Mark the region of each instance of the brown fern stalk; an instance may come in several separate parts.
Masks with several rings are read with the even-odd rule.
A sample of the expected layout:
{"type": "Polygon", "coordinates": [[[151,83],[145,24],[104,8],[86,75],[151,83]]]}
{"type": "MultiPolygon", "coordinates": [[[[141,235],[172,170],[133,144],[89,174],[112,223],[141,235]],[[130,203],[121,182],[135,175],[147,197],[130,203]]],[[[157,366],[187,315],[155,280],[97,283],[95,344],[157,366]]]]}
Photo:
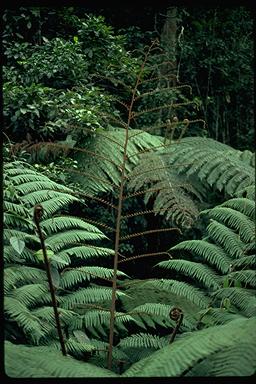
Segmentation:
{"type": "Polygon", "coordinates": [[[118,259],[119,253],[120,232],[121,218],[122,213],[123,197],[125,178],[125,167],[127,159],[127,149],[129,137],[129,131],[128,131],[131,121],[133,118],[133,106],[135,101],[137,89],[139,84],[141,80],[141,76],[143,72],[150,50],[154,46],[155,42],[154,41],[149,48],[146,54],[138,75],[135,86],[133,90],[128,112],[128,117],[126,126],[124,147],[123,156],[123,160],[121,168],[121,174],[119,194],[118,201],[118,206],[116,224],[115,249],[113,273],[112,296],[110,314],[110,325],[109,338],[108,361],[108,369],[111,369],[112,365],[113,338],[114,334],[114,325],[116,302],[117,278],[118,259]]]}
{"type": "Polygon", "coordinates": [[[62,353],[65,357],[67,354],[64,339],[61,327],[58,310],[57,307],[57,302],[55,294],[55,291],[53,283],[50,269],[50,265],[48,257],[42,232],[40,226],[40,220],[43,214],[43,207],[39,204],[34,207],[34,220],[38,233],[42,249],[47,276],[48,281],[50,290],[51,297],[54,313],[56,325],[57,330],[62,353]]]}

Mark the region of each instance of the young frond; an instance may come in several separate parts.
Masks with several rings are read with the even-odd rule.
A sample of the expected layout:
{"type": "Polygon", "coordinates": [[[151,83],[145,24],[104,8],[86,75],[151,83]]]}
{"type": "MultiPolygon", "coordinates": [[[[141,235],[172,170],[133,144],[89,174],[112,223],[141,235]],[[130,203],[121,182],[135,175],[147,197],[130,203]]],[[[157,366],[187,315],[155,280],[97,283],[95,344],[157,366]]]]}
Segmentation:
{"type": "Polygon", "coordinates": [[[214,267],[219,270],[223,273],[228,273],[232,259],[229,258],[222,248],[214,244],[212,244],[204,240],[188,240],[182,242],[171,248],[171,250],[183,250],[188,251],[200,257],[214,267]]]}
{"type": "Polygon", "coordinates": [[[163,261],[157,264],[157,266],[170,270],[173,270],[186,275],[200,282],[207,288],[219,289],[220,285],[219,279],[215,272],[213,271],[207,266],[201,263],[184,260],[171,260],[163,261]]]}

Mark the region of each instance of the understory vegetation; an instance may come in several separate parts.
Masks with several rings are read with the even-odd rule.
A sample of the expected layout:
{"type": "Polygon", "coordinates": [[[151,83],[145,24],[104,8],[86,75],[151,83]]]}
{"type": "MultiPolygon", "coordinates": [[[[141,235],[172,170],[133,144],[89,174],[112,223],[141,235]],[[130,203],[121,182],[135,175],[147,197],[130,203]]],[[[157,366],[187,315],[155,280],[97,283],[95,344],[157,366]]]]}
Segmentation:
{"type": "MultiPolygon", "coordinates": [[[[242,7],[221,13],[221,9],[207,9],[203,17],[201,10],[167,7],[165,21],[159,26],[160,10],[147,8],[156,22],[150,30],[130,25],[121,29],[110,25],[103,16],[84,8],[68,7],[57,8],[31,7],[5,10],[3,38],[4,56],[3,81],[4,143],[3,147],[4,269],[3,273],[5,346],[4,351],[5,373],[11,378],[72,377],[145,377],[250,376],[256,373],[256,340],[255,161],[252,145],[252,25],[250,12],[242,7]],[[208,55],[200,60],[196,37],[210,47],[208,55]],[[235,56],[245,65],[239,73],[229,66],[235,56]],[[221,21],[234,33],[229,40],[220,29],[221,21]],[[230,104],[236,92],[239,96],[234,104],[230,104]],[[234,117],[236,121],[235,132],[231,131],[234,117]],[[196,35],[186,35],[192,29],[196,35]]],[[[115,11],[111,19],[115,25],[115,11]]]]}

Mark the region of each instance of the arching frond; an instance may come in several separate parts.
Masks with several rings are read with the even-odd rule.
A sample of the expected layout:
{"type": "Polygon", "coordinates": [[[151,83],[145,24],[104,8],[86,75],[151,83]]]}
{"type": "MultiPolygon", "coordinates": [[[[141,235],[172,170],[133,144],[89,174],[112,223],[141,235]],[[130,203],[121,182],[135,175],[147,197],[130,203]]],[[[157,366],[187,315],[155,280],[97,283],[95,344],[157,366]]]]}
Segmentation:
{"type": "MultiPolygon", "coordinates": [[[[251,356],[251,348],[248,355],[248,344],[256,346],[256,338],[254,330],[256,323],[255,317],[252,319],[241,319],[235,320],[224,325],[215,326],[199,331],[194,332],[190,335],[179,340],[168,346],[164,347],[150,356],[132,365],[122,376],[125,377],[130,377],[134,376],[139,377],[154,377],[161,376],[170,377],[184,376],[193,368],[203,360],[209,358],[215,354],[224,352],[223,357],[223,365],[225,365],[225,358],[228,358],[228,362],[232,361],[237,363],[236,369],[236,373],[244,372],[241,362],[237,358],[237,354],[227,356],[226,352],[226,348],[233,348],[236,352],[241,346],[241,341],[243,339],[242,352],[240,348],[240,353],[244,353],[247,357],[251,356]]],[[[255,358],[247,363],[247,371],[251,374],[255,372],[256,365],[255,358]]]]}
{"type": "Polygon", "coordinates": [[[63,378],[68,377],[72,378],[77,377],[85,378],[86,377],[117,377],[116,374],[108,370],[83,361],[79,361],[69,356],[66,357],[61,355],[61,352],[57,351],[50,347],[30,347],[22,345],[15,345],[9,342],[5,342],[5,370],[8,376],[14,378],[24,378],[59,377],[63,378]]]}
{"type": "Polygon", "coordinates": [[[209,300],[205,294],[201,290],[190,285],[186,283],[180,281],[168,279],[152,279],[145,282],[141,281],[141,287],[143,288],[149,286],[153,286],[160,289],[164,289],[179,296],[184,297],[191,302],[201,308],[205,308],[208,306],[209,300]]]}
{"type": "Polygon", "coordinates": [[[188,240],[182,242],[171,248],[173,250],[183,250],[188,251],[200,257],[207,262],[212,265],[217,269],[224,273],[228,273],[231,262],[231,260],[223,250],[223,249],[216,245],[208,242],[204,240],[188,240]]]}
{"type": "Polygon", "coordinates": [[[138,334],[134,334],[130,336],[120,340],[118,346],[122,348],[150,348],[159,349],[167,345],[168,345],[168,341],[166,337],[158,337],[160,336],[144,333],[140,333],[138,334]]]}
{"type": "MultiPolygon", "coordinates": [[[[113,270],[108,268],[91,266],[87,266],[89,267],[80,267],[69,270],[63,271],[61,281],[61,287],[65,288],[69,288],[75,285],[84,281],[90,281],[93,279],[108,279],[110,282],[113,276],[113,270]]],[[[128,277],[124,272],[118,271],[117,274],[118,277],[128,277]]]]}
{"type": "Polygon", "coordinates": [[[216,274],[210,268],[205,265],[201,263],[184,260],[169,260],[167,261],[163,261],[157,264],[157,266],[170,270],[174,270],[178,272],[183,273],[188,276],[202,283],[208,288],[218,289],[220,287],[219,280],[216,274]]]}
{"type": "Polygon", "coordinates": [[[207,232],[210,237],[215,243],[223,248],[229,257],[236,258],[240,257],[244,254],[243,247],[244,243],[241,241],[236,233],[225,225],[218,222],[210,218],[210,223],[207,227],[207,232]]]}
{"type": "Polygon", "coordinates": [[[84,241],[87,240],[87,241],[103,239],[107,237],[100,231],[96,232],[91,232],[86,230],[80,229],[71,229],[73,230],[68,230],[64,232],[59,233],[49,236],[46,241],[47,245],[54,251],[59,251],[63,248],[67,247],[68,245],[72,245],[75,243],[79,243],[84,241]]]}
{"type": "Polygon", "coordinates": [[[253,221],[249,219],[246,215],[238,211],[228,207],[223,207],[219,206],[209,210],[205,210],[200,213],[206,213],[209,217],[227,225],[232,228],[238,232],[240,236],[242,241],[246,243],[252,242],[255,236],[254,229],[254,225],[253,221]]]}
{"type": "Polygon", "coordinates": [[[240,310],[244,315],[249,317],[254,316],[256,315],[256,305],[255,290],[249,290],[244,288],[234,287],[229,287],[227,288],[222,288],[212,294],[213,298],[225,299],[225,298],[229,299],[230,303],[232,304],[240,310]]]}
{"type": "Polygon", "coordinates": [[[16,265],[17,266],[12,266],[4,268],[4,287],[5,293],[18,286],[25,283],[36,283],[44,281],[46,281],[46,272],[38,268],[25,266],[23,265],[20,266],[16,265]]]}

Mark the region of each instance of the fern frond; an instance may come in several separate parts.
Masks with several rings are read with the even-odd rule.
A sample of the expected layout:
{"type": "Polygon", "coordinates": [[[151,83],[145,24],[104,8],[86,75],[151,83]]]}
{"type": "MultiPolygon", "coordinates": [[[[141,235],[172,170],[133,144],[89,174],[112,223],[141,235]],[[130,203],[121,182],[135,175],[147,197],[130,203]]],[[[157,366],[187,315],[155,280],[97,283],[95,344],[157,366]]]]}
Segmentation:
{"type": "Polygon", "coordinates": [[[49,247],[54,251],[59,251],[63,248],[68,247],[66,246],[71,245],[82,242],[88,240],[86,241],[105,239],[106,237],[101,231],[95,232],[91,232],[86,230],[78,229],[70,230],[68,230],[64,232],[58,233],[48,237],[47,238],[46,242],[49,247]]]}
{"type": "Polygon", "coordinates": [[[253,287],[256,287],[256,268],[253,270],[244,270],[232,272],[227,275],[227,277],[231,280],[235,281],[239,281],[247,285],[247,284],[253,287]]]}
{"type": "MultiPolygon", "coordinates": [[[[90,148],[96,155],[92,158],[82,153],[77,154],[76,158],[81,167],[80,170],[85,173],[88,169],[97,178],[89,180],[89,179],[80,175],[73,178],[77,181],[83,186],[84,192],[94,194],[101,191],[104,192],[113,190],[109,182],[119,186],[120,178],[120,171],[119,167],[122,163],[125,137],[125,130],[123,129],[114,128],[114,129],[104,132],[104,137],[96,134],[94,138],[91,139],[90,148]],[[116,165],[97,157],[103,156],[107,159],[112,160],[116,165]],[[106,180],[107,183],[103,182],[106,180]]],[[[128,144],[126,157],[130,156],[139,150],[150,149],[158,145],[162,144],[162,139],[144,132],[136,138],[130,138],[128,144]]],[[[138,161],[138,155],[131,158],[130,162],[126,162],[126,172],[131,170],[131,166],[138,161]]]]}
{"type": "Polygon", "coordinates": [[[240,212],[228,207],[222,207],[218,206],[210,210],[205,210],[200,213],[207,213],[209,217],[227,225],[237,231],[243,242],[247,243],[253,241],[255,236],[254,229],[254,225],[253,221],[249,219],[246,215],[240,212]]]}
{"type": "Polygon", "coordinates": [[[83,229],[89,232],[99,233],[102,234],[102,233],[98,228],[93,225],[90,224],[79,218],[72,216],[58,216],[60,217],[56,217],[50,218],[46,220],[41,221],[40,224],[41,228],[45,230],[48,235],[50,235],[54,233],[59,232],[62,230],[73,229],[77,228],[78,229],[83,229]]]}
{"type": "Polygon", "coordinates": [[[246,268],[252,266],[250,267],[255,267],[256,265],[256,255],[252,255],[248,256],[245,256],[238,259],[234,261],[233,261],[232,265],[232,269],[235,268],[239,268],[241,267],[246,268]]]}
{"type": "Polygon", "coordinates": [[[84,246],[70,247],[67,249],[59,251],[57,255],[65,261],[69,263],[71,262],[71,258],[80,258],[85,260],[97,257],[108,256],[113,255],[114,251],[112,249],[101,247],[88,245],[84,246]]]}
{"type": "Polygon", "coordinates": [[[21,303],[28,307],[51,302],[51,298],[49,293],[47,284],[43,283],[39,284],[35,284],[27,284],[15,289],[9,293],[9,295],[17,300],[21,303]]]}
{"type": "MultiPolygon", "coordinates": [[[[223,325],[215,326],[199,331],[195,331],[190,335],[175,342],[169,346],[164,347],[150,356],[132,365],[121,377],[130,377],[134,376],[139,377],[154,377],[161,376],[170,377],[184,376],[193,368],[204,359],[209,358],[214,354],[223,352],[228,348],[234,347],[238,348],[241,347],[241,340],[243,340],[243,347],[241,352],[248,356],[247,351],[248,344],[256,345],[256,339],[254,329],[256,323],[256,319],[238,319],[223,325]]],[[[244,372],[240,361],[233,357],[237,363],[236,373],[244,372]]],[[[253,373],[256,366],[255,360],[248,364],[250,372],[253,373]]],[[[229,360],[233,358],[230,355],[229,360]]],[[[225,358],[222,363],[225,364],[225,358]]],[[[224,354],[224,358],[228,355],[224,354]]]]}
{"type": "Polygon", "coordinates": [[[159,349],[167,345],[168,345],[168,340],[164,337],[158,337],[160,336],[144,333],[140,333],[138,334],[134,334],[130,336],[120,340],[118,347],[125,348],[150,348],[159,349]]]}
{"type": "Polygon", "coordinates": [[[250,290],[243,288],[233,287],[229,287],[231,288],[222,288],[212,294],[212,297],[222,299],[228,298],[232,304],[244,313],[244,315],[249,317],[254,316],[255,316],[256,312],[256,307],[255,290],[250,290]]]}
{"type": "Polygon", "coordinates": [[[4,298],[4,311],[7,316],[7,320],[10,319],[18,324],[25,333],[28,338],[33,340],[37,344],[39,340],[44,334],[40,322],[37,317],[33,315],[27,307],[15,298],[9,296],[4,298]]]}
{"type": "Polygon", "coordinates": [[[243,243],[238,237],[236,233],[226,226],[212,219],[210,219],[210,223],[207,227],[207,232],[210,237],[215,243],[223,248],[229,257],[233,258],[238,258],[242,256],[244,252],[243,251],[243,243]]]}
{"type": "Polygon", "coordinates": [[[188,251],[200,257],[214,267],[224,273],[226,273],[229,271],[231,260],[223,250],[223,249],[216,245],[208,242],[204,240],[188,240],[182,242],[171,248],[171,250],[183,250],[188,251]]]}
{"type": "Polygon", "coordinates": [[[69,356],[62,356],[60,352],[56,351],[50,347],[30,347],[22,345],[15,345],[9,342],[5,342],[5,370],[8,376],[14,378],[24,378],[59,377],[63,378],[70,377],[70,378],[79,377],[83,378],[88,377],[119,377],[115,373],[105,369],[86,362],[79,361],[69,356]]]}
{"type": "Polygon", "coordinates": [[[174,270],[178,272],[183,273],[188,276],[204,284],[208,288],[218,289],[220,287],[219,280],[216,274],[210,268],[205,265],[201,263],[184,260],[169,260],[167,261],[163,261],[155,265],[169,270],[174,270]]]}
{"type": "MultiPolygon", "coordinates": [[[[69,288],[78,283],[80,283],[84,281],[90,281],[93,279],[103,279],[107,280],[111,282],[113,280],[111,280],[113,276],[113,270],[108,268],[100,267],[89,266],[87,267],[81,267],[75,268],[71,270],[65,270],[62,272],[61,285],[62,288],[69,288]]],[[[117,274],[118,277],[128,277],[124,272],[118,271],[117,274]]]]}
{"type": "Polygon", "coordinates": [[[212,354],[201,361],[186,374],[185,373],[185,377],[197,376],[220,377],[227,376],[225,377],[240,376],[254,376],[256,369],[256,364],[254,363],[254,359],[256,352],[256,347],[254,343],[244,343],[242,340],[239,345],[226,347],[222,351],[212,354]],[[243,354],[240,352],[243,351],[243,354]]]}
{"type": "Polygon", "coordinates": [[[232,198],[234,199],[230,199],[221,204],[220,206],[227,207],[231,208],[240,212],[247,216],[252,220],[255,220],[255,201],[251,200],[247,198],[232,198]]]}
{"type": "Polygon", "coordinates": [[[189,301],[201,308],[205,308],[209,305],[209,300],[205,294],[201,290],[190,285],[186,283],[180,281],[169,279],[163,279],[157,280],[151,279],[146,282],[141,281],[140,286],[143,287],[152,286],[157,288],[166,290],[177,295],[185,298],[189,301]]]}
{"type": "Polygon", "coordinates": [[[23,265],[20,266],[16,265],[17,266],[12,266],[4,268],[4,289],[5,293],[9,292],[11,289],[15,288],[23,283],[36,283],[44,281],[46,281],[46,272],[38,268],[30,267],[23,265]]]}
{"type": "MultiPolygon", "coordinates": [[[[108,301],[111,299],[111,288],[103,287],[91,287],[87,288],[81,288],[70,294],[64,297],[63,297],[61,306],[64,308],[70,309],[74,309],[75,308],[77,304],[95,303],[99,303],[103,302],[108,301]]],[[[118,291],[117,292],[117,297],[124,295],[125,295],[125,293],[118,291]]]]}

